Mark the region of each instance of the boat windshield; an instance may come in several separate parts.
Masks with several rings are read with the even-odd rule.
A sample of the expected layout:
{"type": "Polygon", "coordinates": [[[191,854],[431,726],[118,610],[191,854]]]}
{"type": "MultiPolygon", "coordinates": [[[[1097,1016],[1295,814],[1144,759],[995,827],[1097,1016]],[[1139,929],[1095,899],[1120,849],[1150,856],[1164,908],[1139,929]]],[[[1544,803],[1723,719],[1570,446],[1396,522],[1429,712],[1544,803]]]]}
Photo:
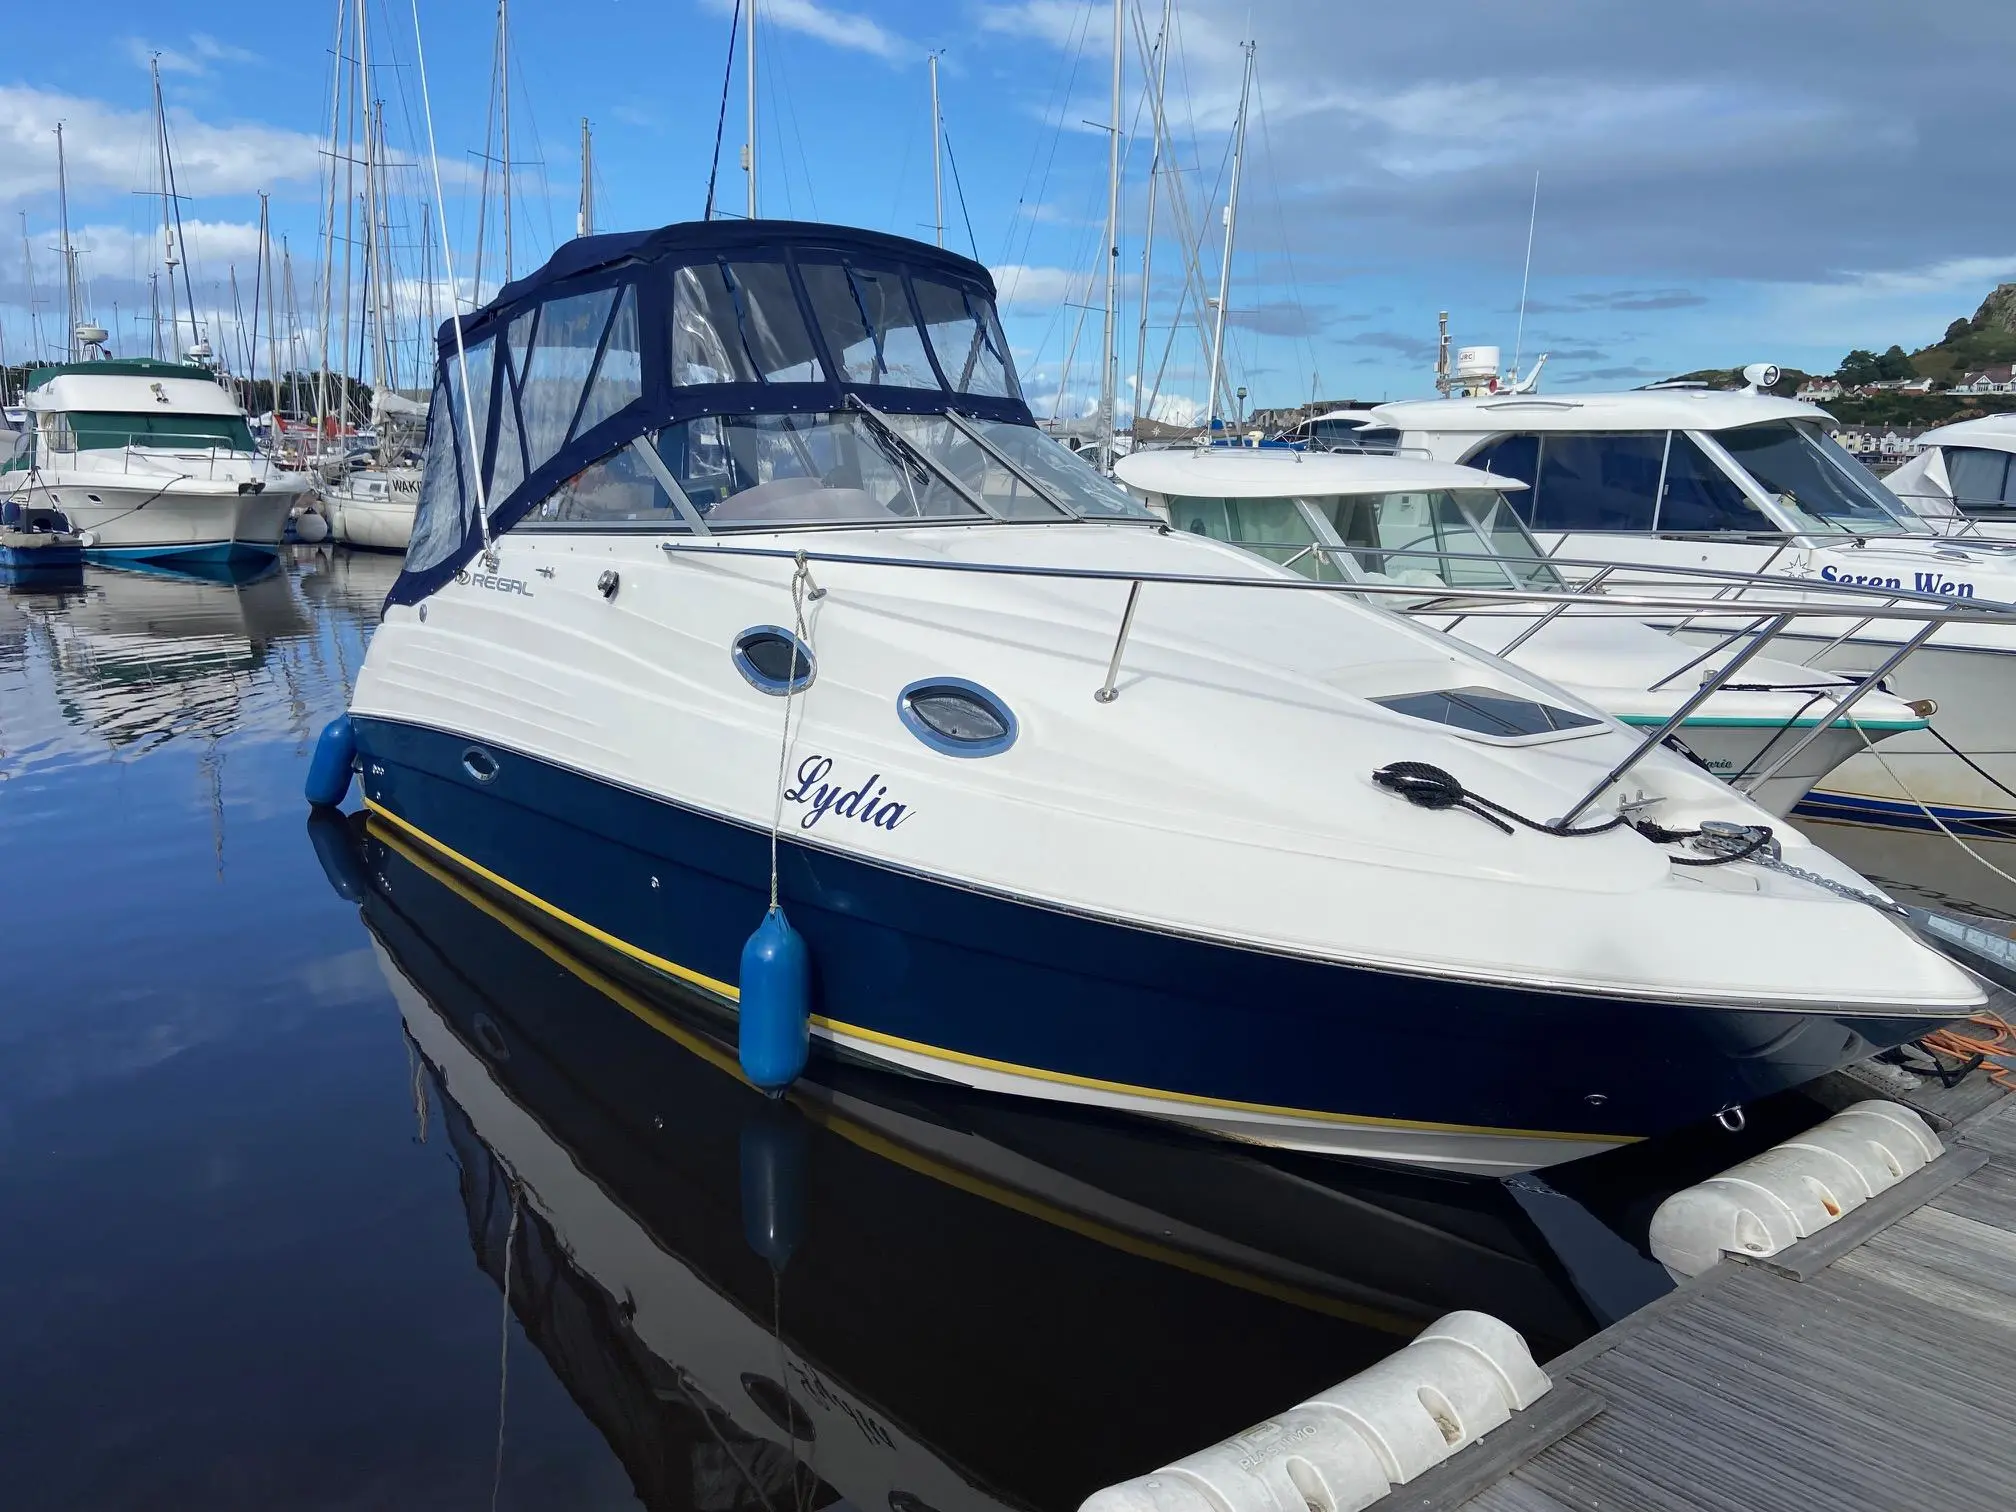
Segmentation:
{"type": "Polygon", "coordinates": [[[956,421],[937,415],[891,415],[890,422],[927,457],[943,465],[1005,518],[1057,518],[1060,512],[1044,502],[1044,496],[1076,515],[1154,520],[1154,515],[1082,458],[1031,426],[962,416],[956,421]]]}
{"type": "Polygon", "coordinates": [[[1431,587],[1487,587],[1556,588],[1564,585],[1556,569],[1546,560],[1502,493],[1496,488],[1391,492],[1310,501],[1358,562],[1364,576],[1431,587]]]}
{"type": "MultiPolygon", "coordinates": [[[[1034,428],[937,414],[885,416],[852,410],[803,414],[711,416],[664,428],[655,434],[656,459],[709,530],[826,524],[888,524],[895,521],[1064,520],[1077,516],[1154,518],[1034,428]]],[[[647,455],[625,447],[582,470],[533,510],[529,522],[649,523],[664,529],[686,529],[686,517],[647,455]]]]}
{"type": "Polygon", "coordinates": [[[56,417],[53,444],[58,451],[120,449],[129,446],[176,450],[223,450],[250,453],[256,449],[245,418],[239,415],[198,415],[175,413],[65,411],[56,417]]]}
{"type": "Polygon", "coordinates": [[[1811,534],[1931,534],[1931,530],[1885,491],[1858,461],[1823,432],[1817,423],[1803,420],[1769,422],[1712,433],[1712,439],[1793,517],[1796,527],[1811,534]]]}

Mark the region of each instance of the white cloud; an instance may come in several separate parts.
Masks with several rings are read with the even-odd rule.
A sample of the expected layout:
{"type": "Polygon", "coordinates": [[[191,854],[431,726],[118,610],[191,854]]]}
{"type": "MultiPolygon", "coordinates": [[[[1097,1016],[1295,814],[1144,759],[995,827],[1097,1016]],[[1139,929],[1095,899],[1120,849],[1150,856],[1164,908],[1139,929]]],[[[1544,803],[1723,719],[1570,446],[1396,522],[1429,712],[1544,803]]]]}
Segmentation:
{"type": "MultiPolygon", "coordinates": [[[[761,0],[760,21],[763,25],[781,27],[843,49],[860,52],[892,62],[923,58],[924,48],[899,38],[868,17],[829,8],[812,0],[761,0]]],[[[725,15],[732,9],[732,0],[704,0],[709,9],[725,15]]]]}
{"type": "Polygon", "coordinates": [[[1002,306],[1050,310],[1061,306],[1068,300],[1087,301],[1092,277],[1084,271],[1060,267],[1007,264],[991,269],[1002,306]]]}
{"type": "MultiPolygon", "coordinates": [[[[73,195],[105,190],[122,194],[145,187],[151,170],[155,128],[148,112],[119,110],[99,101],[16,85],[0,85],[0,202],[54,191],[57,183],[54,126],[63,121],[69,182],[73,195]]],[[[187,195],[249,193],[281,182],[314,180],[319,174],[318,139],[305,133],[256,123],[220,126],[171,112],[170,129],[179,187],[187,195]]]]}
{"type": "Polygon", "coordinates": [[[122,45],[130,61],[144,69],[157,60],[162,73],[200,77],[209,76],[216,64],[252,64],[264,61],[259,54],[203,33],[191,34],[185,49],[165,46],[132,35],[123,39],[122,45]]]}

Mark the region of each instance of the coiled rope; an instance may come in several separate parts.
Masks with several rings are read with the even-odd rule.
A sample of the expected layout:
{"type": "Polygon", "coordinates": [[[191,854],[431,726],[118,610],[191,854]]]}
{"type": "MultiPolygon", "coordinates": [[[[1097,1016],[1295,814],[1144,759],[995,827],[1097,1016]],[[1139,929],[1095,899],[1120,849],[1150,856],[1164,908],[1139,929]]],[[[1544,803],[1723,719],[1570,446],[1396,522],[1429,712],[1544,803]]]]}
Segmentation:
{"type": "Polygon", "coordinates": [[[1536,820],[1465,788],[1453,774],[1427,763],[1401,760],[1372,772],[1373,783],[1405,798],[1410,804],[1432,810],[1462,809],[1476,815],[1508,835],[1514,833],[1514,823],[1545,834],[1566,838],[1597,836],[1627,826],[1657,845],[1691,840],[1712,853],[1698,857],[1671,855],[1672,864],[1699,867],[1718,866],[1766,855],[1776,858],[1772,826],[1724,824],[1690,830],[1670,829],[1648,819],[1632,818],[1621,812],[1604,822],[1578,827],[1536,820]]]}
{"type": "Polygon", "coordinates": [[[1989,1010],[1971,1015],[1965,1022],[1970,1028],[1947,1027],[1926,1036],[1917,1042],[1924,1049],[1967,1063],[1968,1070],[1980,1066],[1997,1085],[2016,1091],[2016,1028],[2000,1015],[1989,1010]]]}

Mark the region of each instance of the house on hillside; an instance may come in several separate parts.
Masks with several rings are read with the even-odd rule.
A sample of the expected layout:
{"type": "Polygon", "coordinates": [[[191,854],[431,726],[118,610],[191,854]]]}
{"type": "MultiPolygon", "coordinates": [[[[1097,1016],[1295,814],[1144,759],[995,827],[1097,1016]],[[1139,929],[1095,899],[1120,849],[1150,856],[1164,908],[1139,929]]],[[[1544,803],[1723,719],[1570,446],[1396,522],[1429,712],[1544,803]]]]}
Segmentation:
{"type": "Polygon", "coordinates": [[[1953,392],[1963,394],[2005,394],[2016,393],[2016,364],[1994,364],[1966,373],[1960,382],[1954,386],[1953,392]]]}
{"type": "Polygon", "coordinates": [[[1810,403],[1823,403],[1841,397],[1844,388],[1837,380],[1830,378],[1812,378],[1801,384],[1796,391],[1794,396],[1797,400],[1810,403]]]}

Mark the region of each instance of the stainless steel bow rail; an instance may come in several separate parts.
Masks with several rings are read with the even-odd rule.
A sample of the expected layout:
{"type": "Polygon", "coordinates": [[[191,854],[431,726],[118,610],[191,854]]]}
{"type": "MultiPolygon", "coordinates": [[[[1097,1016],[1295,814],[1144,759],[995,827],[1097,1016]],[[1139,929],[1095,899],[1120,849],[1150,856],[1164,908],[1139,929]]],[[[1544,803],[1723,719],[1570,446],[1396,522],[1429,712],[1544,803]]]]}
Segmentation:
{"type": "MultiPolygon", "coordinates": [[[[1282,577],[1173,573],[1122,569],[974,562],[726,544],[715,538],[660,542],[666,554],[780,560],[793,562],[1129,584],[1129,590],[1105,678],[1093,697],[1107,705],[1118,699],[1117,680],[1142,588],[1146,584],[1341,594],[1364,598],[1405,598],[1412,613],[1517,613],[1515,606],[1549,605],[1551,614],[1573,607],[1582,616],[1643,621],[1649,613],[1699,611],[1703,600],[1690,596],[1588,591],[1593,584],[1547,589],[1522,588],[1428,589],[1416,584],[1317,581],[1284,573],[1282,577]]],[[[1920,624],[1920,628],[1833,704],[1833,711],[1768,768],[1748,778],[1740,789],[1749,794],[1779,773],[1825,732],[1846,720],[1853,707],[1942,626],[1957,623],[2016,625],[2016,605],[1979,600],[1953,600],[1916,592],[1712,570],[1666,568],[1673,575],[1793,591],[1797,601],[1735,600],[1754,621],[1740,632],[1750,642],[1709,675],[1676,712],[1621,759],[1555,823],[1570,824],[1672,734],[1793,621],[1803,618],[1841,619],[1845,610],[1832,599],[1856,600],[1864,623],[1877,618],[1920,624]],[[1862,608],[1871,599],[1881,601],[1875,609],[1862,608]]],[[[1422,552],[1414,555],[1503,563],[1502,557],[1422,552]]]]}

